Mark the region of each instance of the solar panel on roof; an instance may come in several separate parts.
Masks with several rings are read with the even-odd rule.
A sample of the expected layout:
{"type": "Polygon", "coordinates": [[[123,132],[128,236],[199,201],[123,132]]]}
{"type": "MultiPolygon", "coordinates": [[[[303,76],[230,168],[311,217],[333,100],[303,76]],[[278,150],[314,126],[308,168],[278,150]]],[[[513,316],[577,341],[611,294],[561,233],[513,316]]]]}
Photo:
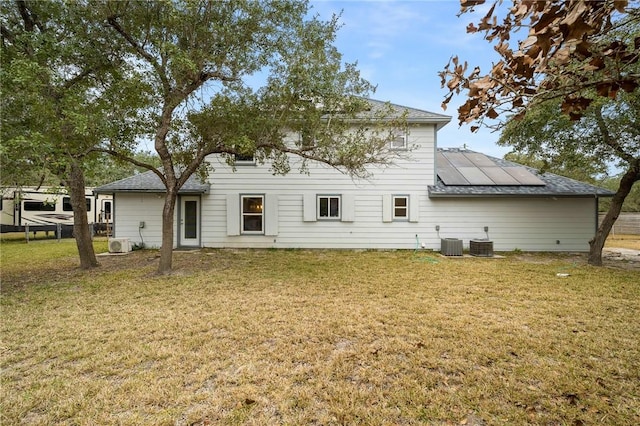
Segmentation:
{"type": "Polygon", "coordinates": [[[436,155],[437,166],[439,167],[442,166],[447,166],[451,167],[452,166],[451,164],[445,156],[440,152],[439,151],[436,155]]]}
{"type": "Polygon", "coordinates": [[[503,169],[518,181],[522,185],[540,186],[544,186],[546,182],[544,182],[536,176],[523,167],[517,166],[515,167],[504,167],[503,169]]]}
{"type": "Polygon", "coordinates": [[[469,183],[458,170],[451,166],[441,167],[439,164],[437,173],[440,178],[444,183],[446,185],[463,185],[467,186],[469,183]]]}
{"type": "Polygon", "coordinates": [[[485,155],[480,153],[474,153],[468,152],[464,153],[465,157],[471,161],[475,166],[480,167],[494,167],[497,165],[485,155]]]}
{"type": "Polygon", "coordinates": [[[495,185],[494,181],[493,181],[477,167],[457,167],[458,171],[468,180],[471,185],[495,185]]]}
{"type": "Polygon", "coordinates": [[[520,183],[512,176],[505,171],[500,167],[493,166],[495,167],[479,167],[496,185],[520,185],[520,183]]]}
{"type": "Polygon", "coordinates": [[[437,152],[437,174],[440,179],[447,185],[463,185],[467,186],[469,183],[458,171],[441,152],[437,152]]]}
{"type": "Polygon", "coordinates": [[[474,167],[473,163],[467,158],[466,158],[464,154],[460,152],[448,152],[444,154],[445,156],[453,166],[458,167],[474,167]]]}
{"type": "Polygon", "coordinates": [[[437,174],[445,185],[472,186],[546,186],[545,182],[523,166],[502,166],[483,154],[472,152],[437,152],[437,174]]]}

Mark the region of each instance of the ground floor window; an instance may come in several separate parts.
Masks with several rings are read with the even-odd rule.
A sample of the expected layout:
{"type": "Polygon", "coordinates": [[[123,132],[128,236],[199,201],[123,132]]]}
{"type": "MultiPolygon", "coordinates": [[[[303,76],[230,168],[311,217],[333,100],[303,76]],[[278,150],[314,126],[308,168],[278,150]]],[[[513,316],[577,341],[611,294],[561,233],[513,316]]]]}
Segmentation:
{"type": "Polygon", "coordinates": [[[408,215],[409,197],[405,195],[398,195],[393,197],[393,220],[404,220],[408,219],[408,215]]]}
{"type": "Polygon", "coordinates": [[[317,199],[318,215],[317,214],[318,219],[340,219],[341,216],[340,211],[340,195],[318,195],[317,199]]]}
{"type": "Polygon", "coordinates": [[[241,206],[242,210],[241,215],[241,227],[242,233],[249,234],[260,234],[264,233],[264,195],[241,195],[241,206]]]}

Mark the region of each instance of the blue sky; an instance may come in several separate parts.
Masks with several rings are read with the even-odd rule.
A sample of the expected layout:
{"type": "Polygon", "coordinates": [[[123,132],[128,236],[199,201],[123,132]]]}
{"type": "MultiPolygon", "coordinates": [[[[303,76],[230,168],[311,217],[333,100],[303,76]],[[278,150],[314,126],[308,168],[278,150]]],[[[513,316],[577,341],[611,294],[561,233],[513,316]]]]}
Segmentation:
{"type": "Polygon", "coordinates": [[[340,21],[342,25],[335,43],[345,62],[357,62],[363,77],[378,87],[373,97],[381,100],[452,116],[452,121],[438,133],[438,147],[461,147],[466,144],[467,148],[490,155],[501,157],[510,150],[494,144],[500,134],[484,129],[472,134],[468,125],[458,126],[457,109],[464,101],[463,95],[454,96],[446,111],[442,111],[441,104],[447,92],[440,87],[440,79],[437,73],[443,69],[451,56],[457,55],[462,60],[467,60],[471,68],[478,64],[485,73],[491,64],[498,61],[498,56],[489,43],[478,34],[466,34],[466,26],[471,22],[476,23],[484,14],[486,7],[482,7],[472,14],[467,13],[458,18],[460,4],[458,0],[384,1],[345,1],[311,0],[312,11],[327,21],[334,13],[342,13],[340,21]]]}

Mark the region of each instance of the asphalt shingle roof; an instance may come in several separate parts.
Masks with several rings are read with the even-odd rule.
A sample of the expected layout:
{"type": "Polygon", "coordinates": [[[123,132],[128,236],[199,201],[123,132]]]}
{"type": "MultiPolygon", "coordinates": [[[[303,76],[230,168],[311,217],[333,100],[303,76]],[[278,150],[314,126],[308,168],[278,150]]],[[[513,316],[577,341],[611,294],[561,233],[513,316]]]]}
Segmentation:
{"type": "MultiPolygon", "coordinates": [[[[165,193],[166,189],[159,177],[151,171],[147,171],[133,176],[109,183],[98,187],[94,189],[94,193],[140,192],[155,193],[165,193]]],[[[178,193],[183,194],[199,194],[208,192],[210,185],[207,183],[201,183],[196,175],[192,175],[185,183],[178,193]]]]}
{"type": "Polygon", "coordinates": [[[440,114],[418,109],[371,99],[367,99],[367,101],[371,106],[371,110],[368,112],[359,114],[364,118],[367,114],[371,114],[379,111],[383,111],[389,105],[395,112],[390,118],[397,118],[406,112],[406,119],[408,123],[432,123],[437,124],[438,130],[451,121],[451,116],[440,114]]]}
{"type": "MultiPolygon", "coordinates": [[[[551,173],[541,173],[536,169],[498,158],[488,156],[498,167],[523,167],[543,181],[545,185],[446,185],[438,176],[436,184],[428,187],[429,198],[452,197],[466,198],[471,197],[500,197],[504,196],[515,197],[535,197],[539,196],[572,197],[609,197],[615,195],[612,191],[551,173]]],[[[474,151],[461,149],[439,149],[440,152],[452,152],[475,153],[474,151]]]]}

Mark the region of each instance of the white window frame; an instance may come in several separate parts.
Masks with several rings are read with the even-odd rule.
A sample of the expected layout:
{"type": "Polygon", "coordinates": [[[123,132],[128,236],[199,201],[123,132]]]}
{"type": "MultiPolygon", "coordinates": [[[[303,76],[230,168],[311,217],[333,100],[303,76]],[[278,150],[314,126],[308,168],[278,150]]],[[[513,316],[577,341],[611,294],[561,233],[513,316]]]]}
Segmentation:
{"type": "Polygon", "coordinates": [[[394,131],[394,137],[389,143],[389,148],[392,150],[407,150],[408,146],[408,131],[394,131]],[[401,146],[399,143],[397,142],[401,142],[401,146]]]}
{"type": "Polygon", "coordinates": [[[265,235],[265,219],[264,215],[265,209],[265,194],[240,194],[240,233],[244,235],[265,235]],[[260,198],[262,202],[260,212],[244,212],[244,200],[250,198],[260,198]],[[250,217],[254,218],[260,216],[261,224],[260,230],[245,230],[245,219],[250,217]]]}
{"type": "Polygon", "coordinates": [[[392,219],[399,221],[408,221],[410,212],[410,196],[402,194],[403,195],[392,195],[392,219]],[[405,199],[405,206],[400,206],[396,205],[396,201],[401,199],[405,199]],[[397,209],[404,209],[404,215],[397,215],[397,209]]]}
{"type": "Polygon", "coordinates": [[[317,212],[317,220],[327,221],[328,220],[341,220],[342,216],[342,204],[341,195],[337,194],[318,194],[316,198],[317,212]],[[337,216],[331,216],[331,200],[336,199],[338,203],[338,212],[337,216]],[[327,210],[328,216],[321,216],[321,207],[322,199],[327,199],[327,210]]]}

